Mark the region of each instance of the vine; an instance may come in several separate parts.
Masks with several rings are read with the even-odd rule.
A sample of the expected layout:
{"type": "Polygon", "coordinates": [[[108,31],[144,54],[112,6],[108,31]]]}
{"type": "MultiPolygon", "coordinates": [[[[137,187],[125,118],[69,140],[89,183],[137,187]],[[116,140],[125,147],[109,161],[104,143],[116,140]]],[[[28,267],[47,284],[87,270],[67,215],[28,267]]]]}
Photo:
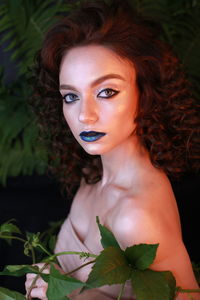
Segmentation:
{"type": "MultiPolygon", "coordinates": [[[[98,256],[92,253],[72,251],[66,251],[54,254],[52,255],[40,238],[45,235],[38,233],[34,234],[28,233],[25,238],[20,236],[22,234],[19,228],[11,220],[5,223],[0,226],[0,238],[10,241],[16,239],[24,244],[24,254],[32,257],[33,264],[36,264],[36,253],[39,249],[46,257],[41,261],[45,263],[41,269],[36,265],[8,265],[0,273],[0,275],[18,276],[22,276],[28,273],[35,273],[36,275],[27,294],[27,299],[30,300],[31,291],[35,286],[37,280],[40,276],[48,283],[47,296],[48,300],[55,300],[55,294],[58,299],[66,300],[71,292],[79,288],[83,291],[89,289],[98,288],[105,285],[121,284],[121,289],[116,299],[118,300],[122,299],[125,285],[128,280],[131,281],[132,288],[137,300],[144,300],[148,299],[161,300],[174,300],[179,293],[188,293],[190,298],[190,293],[200,293],[200,289],[184,289],[176,286],[176,281],[171,271],[155,271],[148,268],[154,261],[159,244],[144,244],[134,245],[123,250],[120,247],[112,232],[100,223],[97,216],[97,224],[99,228],[101,236],[101,242],[103,249],[98,256]],[[61,255],[79,255],[80,259],[84,259],[93,258],[93,260],[86,262],[75,269],[67,273],[61,273],[54,265],[58,264],[57,257],[61,255]],[[84,282],[69,276],[78,270],[90,264],[94,264],[86,282],[84,282]],[[42,273],[48,267],[50,267],[49,274],[42,273]],[[66,286],[60,283],[66,282],[66,286]]],[[[21,293],[0,287],[0,299],[13,299],[26,300],[25,296],[21,293]]]]}

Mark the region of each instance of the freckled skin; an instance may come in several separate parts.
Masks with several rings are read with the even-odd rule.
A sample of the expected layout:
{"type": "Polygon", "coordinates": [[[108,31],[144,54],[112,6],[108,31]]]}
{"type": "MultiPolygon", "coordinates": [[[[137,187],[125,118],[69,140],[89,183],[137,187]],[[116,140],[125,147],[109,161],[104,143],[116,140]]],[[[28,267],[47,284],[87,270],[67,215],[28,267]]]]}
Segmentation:
{"type": "MultiPolygon", "coordinates": [[[[102,250],[98,228],[96,224],[96,216],[98,215],[102,224],[108,227],[114,234],[123,249],[134,244],[145,243],[153,244],[159,243],[156,259],[150,267],[154,270],[163,271],[168,270],[172,271],[177,280],[177,286],[184,288],[197,289],[198,285],[195,279],[188,254],[182,241],[180,220],[176,201],[169,181],[166,175],[151,164],[147,150],[143,148],[134,132],[135,127],[134,120],[137,112],[138,96],[138,90],[136,84],[136,74],[133,64],[121,58],[109,49],[102,46],[91,45],[72,49],[63,57],[60,68],[60,92],[64,98],[63,107],[64,116],[74,136],[86,152],[92,155],[100,154],[102,160],[103,172],[102,180],[93,185],[89,185],[82,181],[73,201],[70,213],[70,219],[78,235],[87,247],[94,253],[98,253],[102,250]],[[107,133],[102,138],[94,142],[84,142],[79,135],[82,131],[95,131],[107,133]],[[114,74],[121,78],[108,78],[94,85],[95,81],[109,74],[114,74]],[[65,101],[73,101],[67,104],[65,101]]],[[[113,297],[117,296],[116,290],[109,287],[102,287],[101,290],[108,295],[93,296],[86,291],[79,296],[75,295],[70,298],[79,300],[90,299],[98,299],[105,300],[110,299],[109,294],[113,297]]],[[[40,299],[46,300],[45,292],[48,285],[44,282],[40,282],[38,287],[33,290],[32,296],[36,295],[40,299]]],[[[190,300],[189,296],[185,294],[179,294],[176,300],[190,300]]],[[[195,300],[200,300],[200,294],[191,294],[195,300]]],[[[88,268],[85,275],[80,271],[80,280],[83,275],[87,278],[88,268]]],[[[31,285],[29,277],[27,288],[31,285]]]]}

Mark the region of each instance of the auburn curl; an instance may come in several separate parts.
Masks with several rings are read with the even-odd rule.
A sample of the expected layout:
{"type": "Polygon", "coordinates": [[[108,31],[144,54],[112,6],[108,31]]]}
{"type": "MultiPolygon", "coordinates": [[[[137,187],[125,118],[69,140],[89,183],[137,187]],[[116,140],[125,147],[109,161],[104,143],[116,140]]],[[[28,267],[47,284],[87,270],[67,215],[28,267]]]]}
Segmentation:
{"type": "Polygon", "coordinates": [[[199,126],[199,120],[195,103],[188,88],[188,84],[181,66],[177,58],[172,52],[169,46],[159,39],[160,30],[158,26],[150,20],[139,15],[128,1],[111,0],[110,2],[99,0],[82,2],[80,6],[62,18],[60,22],[52,27],[45,36],[41,50],[37,54],[36,66],[34,72],[34,94],[32,100],[32,106],[37,116],[43,136],[51,153],[50,158],[51,169],[69,191],[80,182],[81,178],[85,178],[87,183],[92,184],[100,180],[102,173],[100,157],[87,154],[78,143],[73,136],[63,116],[62,107],[62,98],[59,92],[59,70],[62,57],[71,49],[75,47],[94,44],[104,46],[112,50],[121,57],[129,61],[135,67],[139,92],[139,100],[137,112],[135,133],[139,138],[143,146],[148,150],[152,164],[157,168],[162,169],[168,176],[177,178],[187,170],[199,170],[199,153],[197,149],[199,126]]]}

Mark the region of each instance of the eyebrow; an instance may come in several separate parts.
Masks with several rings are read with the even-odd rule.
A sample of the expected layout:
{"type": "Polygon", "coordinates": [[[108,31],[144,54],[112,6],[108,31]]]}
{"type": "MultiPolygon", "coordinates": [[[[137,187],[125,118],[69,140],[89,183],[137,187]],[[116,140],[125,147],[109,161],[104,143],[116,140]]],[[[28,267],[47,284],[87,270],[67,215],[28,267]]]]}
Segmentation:
{"type": "MultiPolygon", "coordinates": [[[[121,75],[117,74],[109,74],[105,75],[101,77],[96,79],[91,83],[91,87],[93,87],[108,79],[119,79],[125,81],[125,77],[124,79],[121,75]]],[[[61,85],[60,86],[60,90],[65,89],[75,90],[76,91],[77,89],[71,85],[63,84],[61,85]]]]}

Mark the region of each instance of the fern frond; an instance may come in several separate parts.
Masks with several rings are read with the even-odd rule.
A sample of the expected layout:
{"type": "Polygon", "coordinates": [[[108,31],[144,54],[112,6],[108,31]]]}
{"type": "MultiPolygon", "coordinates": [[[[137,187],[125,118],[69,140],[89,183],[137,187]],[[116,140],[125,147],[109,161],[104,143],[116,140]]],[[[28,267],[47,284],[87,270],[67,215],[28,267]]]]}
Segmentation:
{"type": "Polygon", "coordinates": [[[38,139],[38,131],[32,114],[28,105],[27,101],[30,96],[30,88],[27,83],[25,78],[20,77],[18,81],[9,86],[5,86],[0,89],[0,134],[1,138],[0,145],[0,183],[5,184],[8,177],[12,176],[16,176],[21,174],[25,175],[29,175],[35,172],[44,173],[47,166],[48,154],[44,147],[38,139]]]}
{"type": "Polygon", "coordinates": [[[3,12],[3,18],[0,19],[0,24],[1,32],[5,33],[4,34],[0,41],[7,41],[8,45],[7,50],[10,49],[13,51],[11,58],[16,61],[20,61],[19,68],[20,75],[27,71],[27,67],[32,65],[34,55],[41,45],[42,39],[44,34],[53,23],[57,21],[56,15],[60,14],[67,10],[67,3],[64,7],[65,0],[59,0],[55,3],[51,0],[38,1],[24,0],[15,1],[11,0],[7,0],[7,2],[3,2],[1,5],[3,12]]]}

